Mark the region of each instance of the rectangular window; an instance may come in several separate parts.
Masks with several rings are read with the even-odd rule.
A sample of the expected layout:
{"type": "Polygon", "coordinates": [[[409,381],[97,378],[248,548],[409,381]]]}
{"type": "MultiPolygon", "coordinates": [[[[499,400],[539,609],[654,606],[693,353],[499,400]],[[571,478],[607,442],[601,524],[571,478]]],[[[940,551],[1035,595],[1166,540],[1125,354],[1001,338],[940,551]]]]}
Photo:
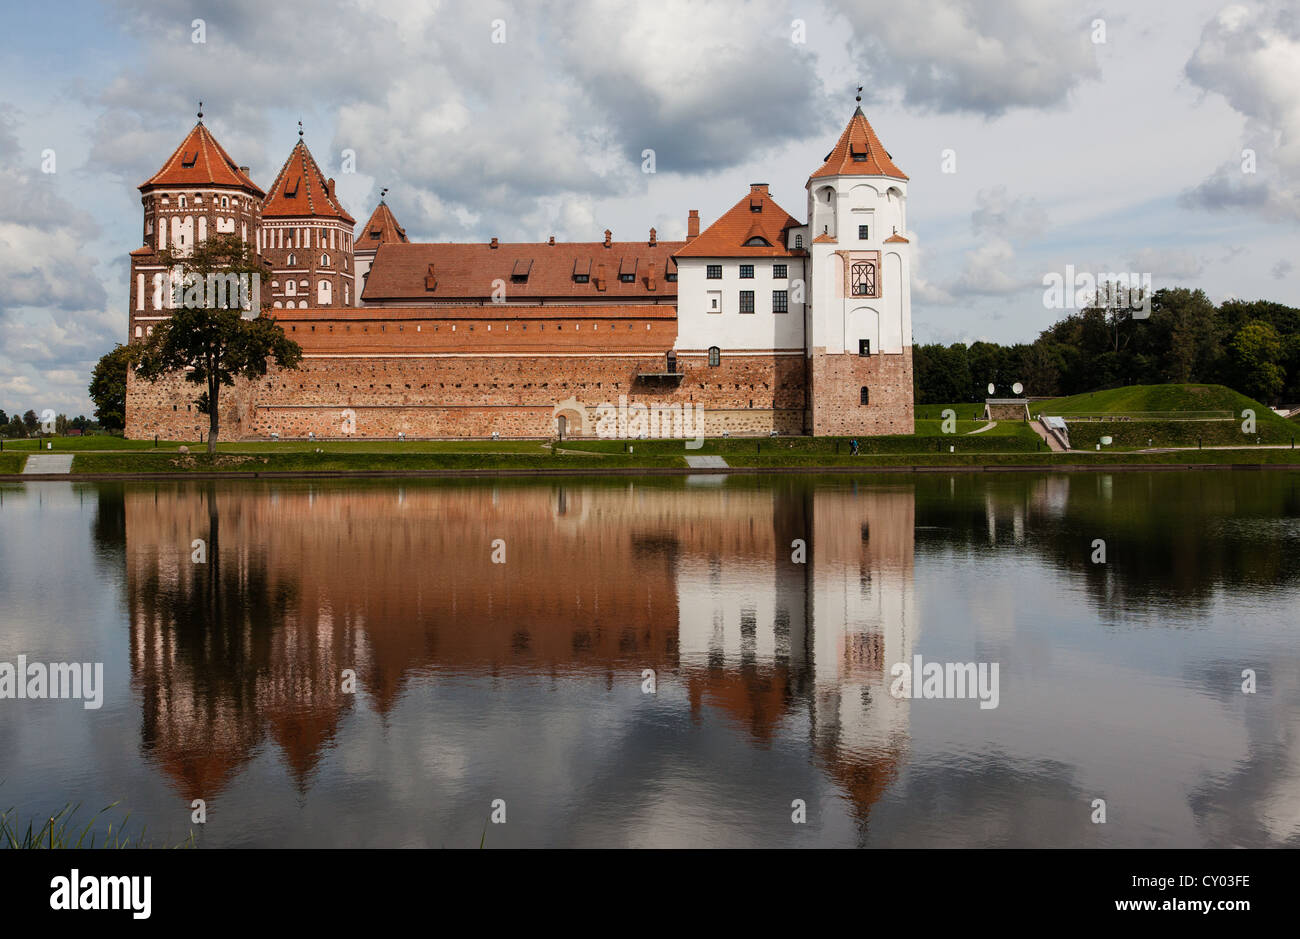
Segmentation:
{"type": "Polygon", "coordinates": [[[858,225],[858,238],[861,240],[869,240],[869,225],[858,225]]]}
{"type": "Polygon", "coordinates": [[[773,264],[773,279],[786,279],[788,276],[788,269],[786,264],[773,264]]]}
{"type": "Polygon", "coordinates": [[[739,267],[739,277],[742,279],[753,279],[754,275],[754,264],[741,264],[739,267]]]}
{"type": "Polygon", "coordinates": [[[589,283],[589,274],[583,274],[574,274],[573,278],[576,283],[589,283]]]}
{"type": "Polygon", "coordinates": [[[739,313],[754,313],[755,309],[755,300],[754,302],[755,292],[752,290],[743,290],[739,292],[739,313]]]}
{"type": "Polygon", "coordinates": [[[870,356],[870,339],[859,339],[859,356],[870,356]]]}
{"type": "Polygon", "coordinates": [[[631,283],[635,282],[635,273],[623,273],[619,275],[620,281],[626,283],[631,283]]]}
{"type": "Polygon", "coordinates": [[[772,307],[773,313],[784,313],[788,312],[788,292],[785,290],[774,290],[772,293],[772,307]]]}
{"type": "Polygon", "coordinates": [[[722,266],[719,264],[715,265],[711,264],[706,267],[706,279],[722,279],[722,266]]]}

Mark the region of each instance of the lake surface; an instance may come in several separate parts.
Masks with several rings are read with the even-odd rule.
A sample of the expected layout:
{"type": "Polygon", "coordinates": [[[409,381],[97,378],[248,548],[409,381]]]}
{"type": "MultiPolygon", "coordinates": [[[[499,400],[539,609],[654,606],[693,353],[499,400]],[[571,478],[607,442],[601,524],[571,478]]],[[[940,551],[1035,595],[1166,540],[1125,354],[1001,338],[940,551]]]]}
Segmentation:
{"type": "Polygon", "coordinates": [[[1300,471],[1208,472],[438,481],[33,483],[0,487],[0,662],[103,662],[102,708],[71,700],[0,699],[0,807],[39,821],[69,801],[147,826],[150,840],[211,846],[1146,846],[1300,846],[1300,471]],[[891,668],[928,662],[997,666],[997,698],[925,697],[921,679],[903,688],[891,668]],[[191,826],[192,800],[205,801],[207,824],[191,826]],[[503,800],[506,823],[490,823],[494,800],[503,800]]]}

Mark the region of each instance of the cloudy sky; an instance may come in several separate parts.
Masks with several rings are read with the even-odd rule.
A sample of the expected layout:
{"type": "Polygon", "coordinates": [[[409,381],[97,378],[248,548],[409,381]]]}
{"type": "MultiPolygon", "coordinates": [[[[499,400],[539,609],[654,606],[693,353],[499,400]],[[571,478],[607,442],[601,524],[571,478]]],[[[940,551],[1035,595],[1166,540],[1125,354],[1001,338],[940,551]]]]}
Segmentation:
{"type": "Polygon", "coordinates": [[[474,2],[353,0],[289,3],[242,0],[118,0],[6,5],[0,37],[0,408],[92,413],[85,389],[94,360],[127,335],[128,255],[143,235],[137,186],[159,167],[193,124],[198,99],[218,140],[267,187],[305,124],[307,142],[353,215],[363,222],[385,185],[397,217],[415,240],[599,239],[608,227],[617,239],[682,237],[691,207],[709,223],[760,180],[796,218],[806,216],[805,184],[850,116],[857,84],[865,85],[863,107],[896,162],[909,176],[915,342],[1028,341],[1062,314],[1043,305],[1043,276],[1064,270],[1149,272],[1156,286],[1200,285],[1214,298],[1267,298],[1300,306],[1300,14],[1282,2],[1227,4],[1210,0],[854,0],[840,3],[809,0],[474,2]],[[355,151],[355,173],[343,173],[346,150],[355,151]],[[655,173],[643,172],[646,149],[654,150],[655,173]]]}

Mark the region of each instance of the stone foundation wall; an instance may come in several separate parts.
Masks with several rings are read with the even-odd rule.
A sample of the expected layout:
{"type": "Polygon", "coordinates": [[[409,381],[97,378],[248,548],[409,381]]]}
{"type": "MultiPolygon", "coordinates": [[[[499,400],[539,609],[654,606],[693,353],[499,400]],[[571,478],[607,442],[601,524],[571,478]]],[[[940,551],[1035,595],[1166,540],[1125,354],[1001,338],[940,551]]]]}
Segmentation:
{"type": "Polygon", "coordinates": [[[912,353],[910,345],[900,354],[877,354],[866,356],[847,354],[826,354],[822,349],[815,350],[809,364],[812,420],[811,433],[818,436],[912,434],[914,430],[912,353]],[[867,387],[869,403],[863,406],[860,401],[861,387],[867,387]]]}
{"type": "MultiPolygon", "coordinates": [[[[805,433],[805,361],[802,355],[723,356],[720,366],[709,367],[705,357],[683,356],[677,360],[683,379],[638,377],[664,371],[661,356],[545,356],[305,357],[299,370],[273,370],[264,380],[221,390],[222,439],[266,439],[274,432],[285,438],[396,437],[400,431],[410,437],[552,436],[557,430],[556,415],[565,414],[568,436],[580,436],[595,433],[597,407],[604,403],[705,407],[706,434],[805,433]]],[[[127,383],[127,437],[194,441],[207,430],[207,417],[192,409],[200,387],[171,377],[152,384],[130,375],[127,383]]]]}

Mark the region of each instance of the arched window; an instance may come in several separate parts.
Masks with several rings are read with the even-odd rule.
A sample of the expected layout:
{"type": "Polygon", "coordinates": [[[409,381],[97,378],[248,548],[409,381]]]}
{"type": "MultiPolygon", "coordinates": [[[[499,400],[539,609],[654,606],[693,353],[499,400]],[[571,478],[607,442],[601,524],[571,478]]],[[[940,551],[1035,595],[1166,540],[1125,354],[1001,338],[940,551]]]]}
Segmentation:
{"type": "Polygon", "coordinates": [[[868,262],[856,262],[851,265],[851,295],[856,296],[875,296],[876,288],[876,271],[874,263],[868,262]]]}
{"type": "Polygon", "coordinates": [[[708,364],[712,367],[720,366],[720,348],[716,346],[711,346],[708,350],[708,364]]]}
{"type": "Polygon", "coordinates": [[[285,295],[292,295],[296,294],[296,282],[292,280],[288,280],[285,284],[285,295]]]}
{"type": "Polygon", "coordinates": [[[291,267],[296,266],[296,257],[293,253],[289,253],[287,260],[287,264],[291,267]]]}
{"type": "Polygon", "coordinates": [[[228,196],[221,196],[221,204],[220,202],[222,208],[228,208],[229,204],[229,200],[228,196]]]}
{"type": "Polygon", "coordinates": [[[867,386],[862,386],[860,389],[860,405],[869,405],[869,391],[867,386]]]}
{"type": "Polygon", "coordinates": [[[299,303],[299,308],[303,309],[307,308],[308,305],[306,300],[300,300],[299,303]]]}
{"type": "Polygon", "coordinates": [[[179,196],[178,204],[179,208],[185,208],[187,205],[187,201],[185,195],[179,196]]]}
{"type": "Polygon", "coordinates": [[[135,337],[140,339],[143,335],[143,329],[141,325],[136,325],[134,331],[135,337]]]}
{"type": "Polygon", "coordinates": [[[322,266],[328,267],[330,263],[329,256],[326,254],[322,254],[321,257],[321,262],[320,262],[322,266]]]}

